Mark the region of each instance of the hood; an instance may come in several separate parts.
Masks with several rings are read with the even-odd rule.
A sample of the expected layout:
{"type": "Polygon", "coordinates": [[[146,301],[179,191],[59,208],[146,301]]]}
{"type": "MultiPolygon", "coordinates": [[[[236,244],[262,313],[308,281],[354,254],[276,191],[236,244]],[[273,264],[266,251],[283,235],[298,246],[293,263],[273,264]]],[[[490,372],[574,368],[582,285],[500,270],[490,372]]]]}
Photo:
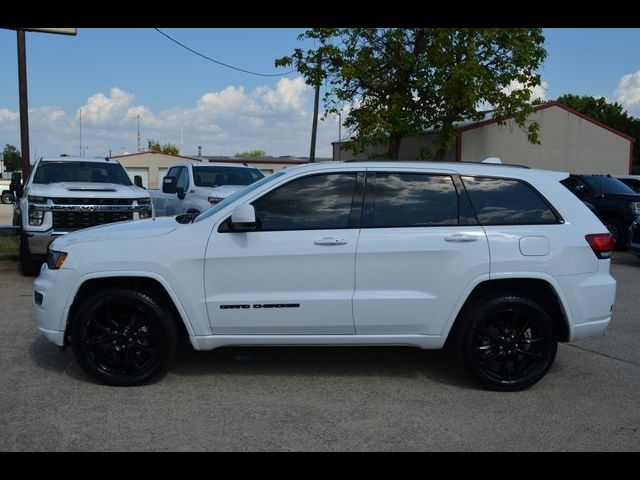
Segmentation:
{"type": "Polygon", "coordinates": [[[210,196],[220,197],[221,198],[225,198],[231,195],[237,191],[246,187],[246,185],[225,185],[217,187],[210,188],[210,196]]]}
{"type": "Polygon", "coordinates": [[[48,197],[66,197],[89,198],[142,198],[149,197],[148,193],[145,189],[131,185],[129,186],[120,184],[104,183],[82,182],[60,182],[62,183],[38,184],[31,184],[29,187],[29,195],[48,197]]]}
{"type": "Polygon", "coordinates": [[[55,239],[51,246],[51,250],[64,250],[66,247],[75,243],[84,242],[116,240],[124,240],[141,239],[165,235],[177,229],[181,225],[176,222],[175,217],[157,217],[151,219],[121,222],[89,228],[63,235],[55,239]]]}

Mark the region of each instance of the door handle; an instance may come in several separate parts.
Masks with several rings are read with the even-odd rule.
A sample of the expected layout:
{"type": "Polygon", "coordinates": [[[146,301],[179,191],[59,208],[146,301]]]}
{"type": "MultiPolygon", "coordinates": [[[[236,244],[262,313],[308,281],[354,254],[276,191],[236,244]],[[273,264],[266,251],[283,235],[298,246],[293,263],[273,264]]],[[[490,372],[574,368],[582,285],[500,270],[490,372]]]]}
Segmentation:
{"type": "Polygon", "coordinates": [[[345,239],[341,239],[333,237],[325,237],[318,239],[314,240],[314,244],[317,245],[344,245],[348,243],[349,242],[345,239]]]}
{"type": "Polygon", "coordinates": [[[469,235],[455,234],[454,235],[447,237],[445,237],[445,242],[463,243],[473,242],[478,240],[478,237],[469,235]]]}

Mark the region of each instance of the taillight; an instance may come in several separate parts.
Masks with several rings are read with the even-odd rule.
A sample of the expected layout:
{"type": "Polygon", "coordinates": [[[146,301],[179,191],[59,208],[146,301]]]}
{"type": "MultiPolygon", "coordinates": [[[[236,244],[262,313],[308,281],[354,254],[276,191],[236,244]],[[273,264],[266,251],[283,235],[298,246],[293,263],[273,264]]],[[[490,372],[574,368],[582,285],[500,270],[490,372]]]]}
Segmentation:
{"type": "Polygon", "coordinates": [[[614,241],[613,236],[609,233],[603,233],[601,234],[590,234],[585,236],[586,240],[598,258],[603,259],[610,258],[614,245],[614,241]]]}

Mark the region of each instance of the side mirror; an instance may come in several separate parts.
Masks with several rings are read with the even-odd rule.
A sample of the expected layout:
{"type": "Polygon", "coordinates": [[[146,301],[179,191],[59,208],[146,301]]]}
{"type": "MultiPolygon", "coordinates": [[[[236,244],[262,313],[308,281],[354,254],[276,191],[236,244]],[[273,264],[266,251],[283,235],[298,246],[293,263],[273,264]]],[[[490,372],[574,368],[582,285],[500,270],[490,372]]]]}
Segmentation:
{"type": "Polygon", "coordinates": [[[232,231],[250,231],[255,229],[257,225],[256,221],[255,210],[253,206],[249,204],[244,204],[238,206],[233,209],[230,219],[230,227],[232,231]]]}
{"type": "Polygon", "coordinates": [[[182,200],[184,199],[186,195],[185,191],[183,187],[176,187],[176,191],[178,199],[182,200]]]}
{"type": "Polygon", "coordinates": [[[162,192],[165,193],[172,194],[176,193],[176,178],[174,177],[170,177],[166,176],[168,177],[164,177],[162,184],[162,192]]]}
{"type": "Polygon", "coordinates": [[[135,175],[134,178],[134,185],[141,188],[145,188],[143,184],[142,177],[139,175],[135,175]]]}
{"type": "Polygon", "coordinates": [[[11,176],[10,190],[14,192],[16,198],[21,198],[23,194],[22,176],[22,172],[13,172],[11,176]]]}

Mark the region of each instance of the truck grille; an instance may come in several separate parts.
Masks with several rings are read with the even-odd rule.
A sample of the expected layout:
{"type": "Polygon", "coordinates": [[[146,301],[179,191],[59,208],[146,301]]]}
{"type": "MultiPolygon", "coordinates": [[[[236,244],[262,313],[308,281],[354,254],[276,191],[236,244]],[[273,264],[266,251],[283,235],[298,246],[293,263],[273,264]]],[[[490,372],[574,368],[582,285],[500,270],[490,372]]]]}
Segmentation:
{"type": "Polygon", "coordinates": [[[105,198],[63,198],[53,198],[53,203],[57,205],[127,205],[127,206],[132,204],[132,199],[123,199],[111,198],[113,199],[105,198]]]}
{"type": "MultiPolygon", "coordinates": [[[[133,219],[133,212],[112,212],[108,211],[104,212],[96,211],[91,212],[63,211],[61,212],[53,211],[53,228],[60,231],[71,231],[95,226],[133,219]]],[[[73,200],[77,203],[77,199],[73,200]]]]}

